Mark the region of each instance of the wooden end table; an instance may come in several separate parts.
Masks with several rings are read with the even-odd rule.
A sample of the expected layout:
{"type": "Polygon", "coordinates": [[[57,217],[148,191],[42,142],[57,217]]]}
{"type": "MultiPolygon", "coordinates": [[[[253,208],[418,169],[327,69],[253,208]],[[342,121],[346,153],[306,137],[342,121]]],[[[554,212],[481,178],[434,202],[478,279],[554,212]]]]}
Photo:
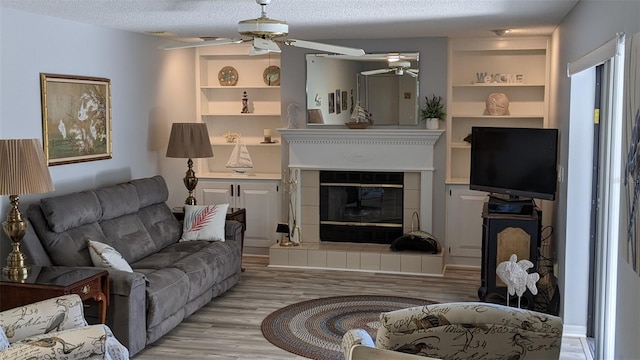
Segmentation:
{"type": "Polygon", "coordinates": [[[58,296],[73,294],[78,294],[84,304],[93,299],[99,305],[99,321],[105,324],[109,297],[109,283],[108,272],[103,268],[80,267],[40,266],[32,266],[26,281],[14,281],[4,278],[0,278],[0,311],[11,309],[58,296]]]}

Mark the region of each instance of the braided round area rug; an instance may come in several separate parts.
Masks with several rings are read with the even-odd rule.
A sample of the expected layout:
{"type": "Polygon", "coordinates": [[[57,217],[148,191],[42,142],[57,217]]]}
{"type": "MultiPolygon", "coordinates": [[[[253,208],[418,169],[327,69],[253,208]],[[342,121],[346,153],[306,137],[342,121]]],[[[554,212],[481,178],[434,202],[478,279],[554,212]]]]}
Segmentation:
{"type": "Polygon", "coordinates": [[[344,360],[341,348],[342,336],[350,329],[360,328],[366,330],[374,340],[379,324],[379,313],[417,306],[435,303],[428,300],[412,298],[389,296],[357,295],[355,296],[343,296],[322,298],[304,301],[284,307],[268,315],[262,322],[261,329],[265,338],[274,345],[289,352],[315,360],[344,360]]]}

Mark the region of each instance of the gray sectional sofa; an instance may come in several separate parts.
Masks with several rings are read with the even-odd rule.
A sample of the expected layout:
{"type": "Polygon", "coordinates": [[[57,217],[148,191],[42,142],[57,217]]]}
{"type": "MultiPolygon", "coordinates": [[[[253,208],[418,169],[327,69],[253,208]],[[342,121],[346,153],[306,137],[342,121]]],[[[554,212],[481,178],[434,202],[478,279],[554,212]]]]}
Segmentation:
{"type": "Polygon", "coordinates": [[[160,175],[111,186],[43,199],[37,204],[30,205],[27,211],[30,226],[21,248],[26,254],[28,263],[33,265],[82,267],[93,266],[87,246],[87,239],[105,243],[115,248],[132,267],[133,273],[110,269],[110,294],[107,321],[117,339],[127,347],[131,355],[137,353],[175,327],[185,318],[237,283],[241,273],[241,241],[242,225],[235,221],[225,221],[225,242],[197,241],[179,242],[183,226],[175,218],[167,204],[168,190],[164,180],[160,175]]]}

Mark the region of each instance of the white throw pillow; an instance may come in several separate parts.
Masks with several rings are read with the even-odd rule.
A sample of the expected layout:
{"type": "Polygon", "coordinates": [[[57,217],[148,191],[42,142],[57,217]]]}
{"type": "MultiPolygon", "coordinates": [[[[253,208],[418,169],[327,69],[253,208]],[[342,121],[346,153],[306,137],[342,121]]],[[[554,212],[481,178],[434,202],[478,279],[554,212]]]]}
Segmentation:
{"type": "Polygon", "coordinates": [[[229,204],[217,204],[215,205],[185,205],[185,212],[183,232],[181,241],[200,240],[214,240],[225,241],[225,227],[226,215],[229,204]]]}
{"type": "Polygon", "coordinates": [[[88,239],[87,242],[92,262],[94,266],[99,267],[111,268],[128,272],[133,272],[132,268],[119,252],[109,245],[88,239]]]}

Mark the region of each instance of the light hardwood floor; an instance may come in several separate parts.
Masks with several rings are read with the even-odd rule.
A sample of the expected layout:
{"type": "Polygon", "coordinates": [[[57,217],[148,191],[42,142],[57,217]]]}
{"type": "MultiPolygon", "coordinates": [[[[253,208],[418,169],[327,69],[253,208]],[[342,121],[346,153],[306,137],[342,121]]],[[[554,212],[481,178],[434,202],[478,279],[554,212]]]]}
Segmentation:
{"type": "MultiPolygon", "coordinates": [[[[259,257],[245,257],[243,265],[247,268],[238,284],[234,288],[211,302],[186,319],[172,331],[135,356],[135,360],[192,359],[245,359],[260,360],[305,359],[277,348],[263,338],[260,328],[261,321],[270,313],[284,306],[305,300],[328,296],[373,294],[415,297],[441,302],[462,301],[477,301],[477,291],[480,279],[478,270],[457,269],[447,272],[444,277],[434,277],[322,270],[267,268],[268,259],[259,257]]],[[[585,354],[581,340],[576,338],[563,338],[561,359],[592,359],[585,354]]]]}

